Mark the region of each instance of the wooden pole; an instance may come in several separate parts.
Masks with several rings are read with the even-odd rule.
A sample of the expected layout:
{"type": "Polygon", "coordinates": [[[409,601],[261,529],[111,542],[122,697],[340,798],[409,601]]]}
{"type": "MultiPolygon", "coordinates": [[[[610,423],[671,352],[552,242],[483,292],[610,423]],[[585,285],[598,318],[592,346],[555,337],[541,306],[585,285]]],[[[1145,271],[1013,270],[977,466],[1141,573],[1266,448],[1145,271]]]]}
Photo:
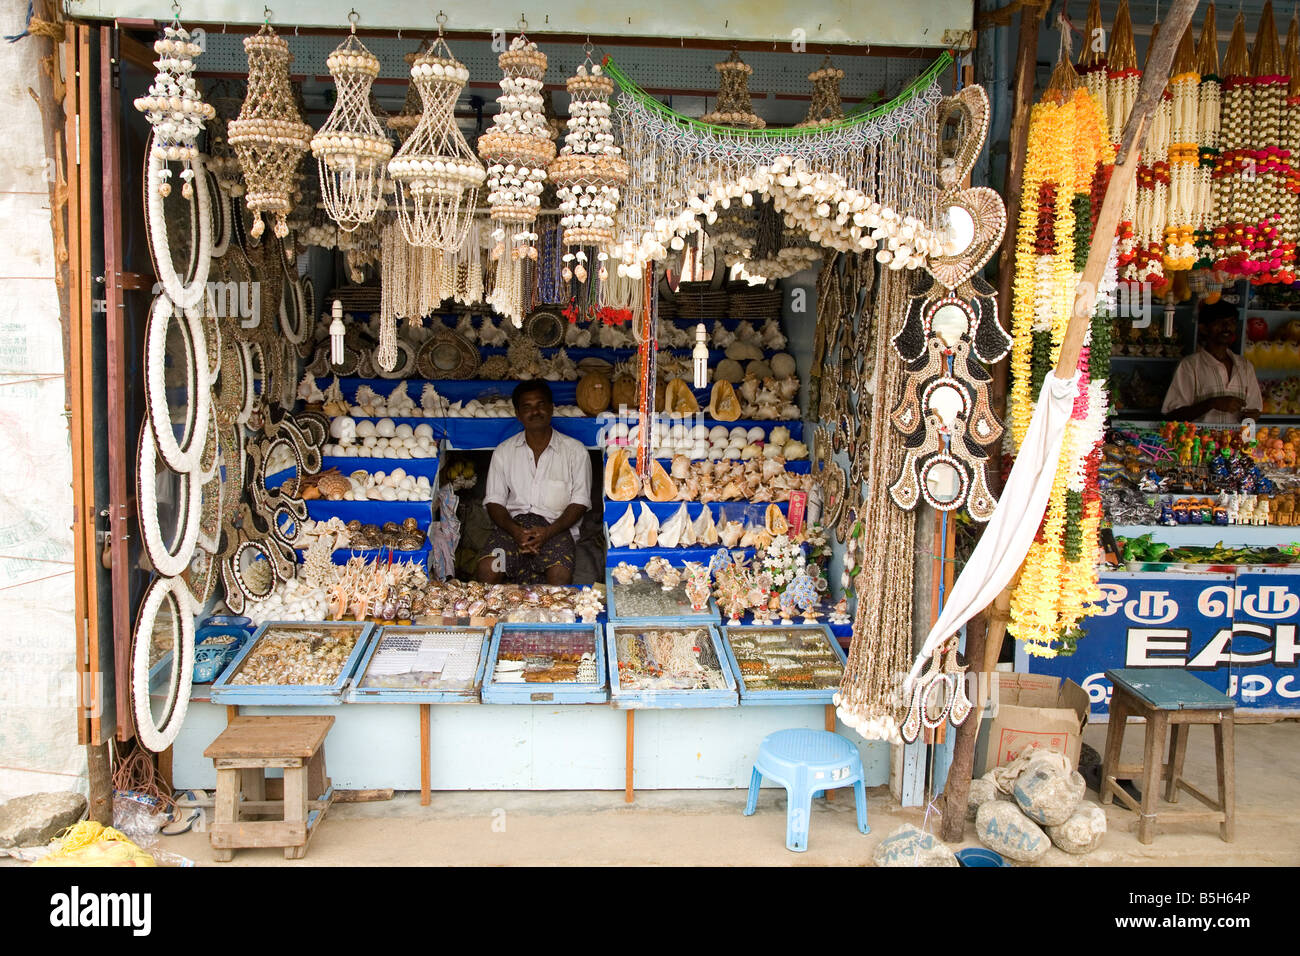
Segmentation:
{"type": "Polygon", "coordinates": [[[634,719],[635,711],[629,709],[626,713],[625,771],[625,802],[631,804],[634,800],[633,784],[634,772],[634,719]]]}
{"type": "Polygon", "coordinates": [[[420,751],[421,777],[421,806],[427,806],[431,803],[430,788],[431,781],[430,748],[430,741],[431,735],[430,728],[431,704],[419,704],[419,710],[421,753],[420,751]]]}
{"type": "MultiPolygon", "coordinates": [[[[1030,111],[1029,107],[1032,102],[1036,67],[1039,24],[1046,12],[1048,4],[1023,5],[1020,12],[1017,52],[1012,84],[1012,119],[1008,142],[1008,159],[1003,195],[1007,216],[1007,226],[998,262],[998,312],[1000,324],[1009,332],[1011,325],[1011,303],[1015,266],[1016,239],[1020,213],[1020,202],[1030,111]]],[[[990,401],[993,409],[1001,415],[1005,411],[1009,380],[1009,356],[991,368],[993,379],[990,388],[990,401]]],[[[990,490],[995,494],[1001,491],[1001,469],[1000,446],[995,446],[988,465],[990,490]]]]}
{"type": "MultiPolygon", "coordinates": [[[[1197,0],[1175,0],[1151,50],[1134,105],[1123,132],[1120,148],[1096,224],[1085,268],[1076,289],[1073,311],[1064,335],[1055,373],[1059,378],[1073,376],[1092,316],[1097,286],[1104,274],[1126,194],[1134,179],[1141,147],[1153,115],[1166,87],[1177,43],[1190,22],[1197,0]]],[[[978,732],[979,715],[975,711],[960,728],[946,788],[941,834],[945,841],[959,841],[963,835],[973,760],[974,740],[978,732]]],[[[999,648],[1006,623],[998,609],[1009,606],[1011,586],[1003,590],[992,606],[986,644],[990,650],[996,644],[999,648]]],[[[1028,101],[1016,103],[1017,113],[1027,113],[1028,101]]],[[[967,660],[975,661],[968,632],[967,660]]]]}

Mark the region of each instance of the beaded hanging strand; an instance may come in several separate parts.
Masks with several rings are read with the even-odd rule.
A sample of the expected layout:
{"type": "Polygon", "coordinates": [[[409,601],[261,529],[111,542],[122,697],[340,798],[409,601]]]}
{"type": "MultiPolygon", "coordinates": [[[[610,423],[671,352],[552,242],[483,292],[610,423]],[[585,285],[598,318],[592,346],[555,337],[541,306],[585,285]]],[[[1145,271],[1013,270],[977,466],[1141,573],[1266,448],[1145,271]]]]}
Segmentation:
{"type": "Polygon", "coordinates": [[[1212,2],[1208,7],[1197,48],[1198,70],[1201,78],[1198,88],[1197,142],[1198,146],[1198,164],[1195,174],[1195,241],[1198,270],[1211,270],[1215,259],[1213,240],[1217,209],[1214,176],[1220,152],[1221,101],[1222,97],[1217,34],[1215,20],[1215,8],[1212,2]]]}

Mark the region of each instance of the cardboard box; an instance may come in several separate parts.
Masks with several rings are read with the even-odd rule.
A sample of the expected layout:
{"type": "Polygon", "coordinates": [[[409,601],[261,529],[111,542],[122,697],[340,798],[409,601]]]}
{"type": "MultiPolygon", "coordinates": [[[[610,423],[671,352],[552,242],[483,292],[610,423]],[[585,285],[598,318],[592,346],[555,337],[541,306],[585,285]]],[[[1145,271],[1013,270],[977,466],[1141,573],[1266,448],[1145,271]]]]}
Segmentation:
{"type": "Polygon", "coordinates": [[[1018,673],[1000,673],[998,689],[998,708],[977,748],[981,775],[996,767],[1011,762],[1024,750],[1035,744],[1052,751],[1065,754],[1072,768],[1077,766],[1083,732],[1090,710],[1089,694],[1075,682],[1046,675],[1018,673]]]}

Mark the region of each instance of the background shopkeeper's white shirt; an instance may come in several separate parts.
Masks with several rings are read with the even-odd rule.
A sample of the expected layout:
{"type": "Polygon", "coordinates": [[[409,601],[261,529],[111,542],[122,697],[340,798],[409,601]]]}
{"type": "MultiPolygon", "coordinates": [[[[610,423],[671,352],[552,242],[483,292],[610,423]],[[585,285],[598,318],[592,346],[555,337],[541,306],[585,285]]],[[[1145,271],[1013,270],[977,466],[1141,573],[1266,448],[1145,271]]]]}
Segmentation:
{"type": "MultiPolygon", "coordinates": [[[[493,452],[488,475],[484,505],[495,503],[504,506],[512,518],[527,513],[536,514],[551,522],[555,521],[570,504],[591,505],[591,464],[585,445],[553,429],[548,446],[536,460],[523,432],[503,441],[493,452]]],[[[569,529],[576,541],[579,534],[579,524],[569,529]]]]}
{"type": "MultiPolygon", "coordinates": [[[[1162,406],[1162,414],[1167,414],[1175,409],[1189,406],[1206,399],[1222,397],[1234,397],[1243,400],[1243,409],[1262,409],[1262,394],[1253,365],[1241,355],[1229,351],[1233,367],[1231,376],[1222,362],[1203,349],[1199,349],[1179,363],[1162,406]]],[[[1235,424],[1240,422],[1242,415],[1210,409],[1200,421],[1210,424],[1235,424]]]]}

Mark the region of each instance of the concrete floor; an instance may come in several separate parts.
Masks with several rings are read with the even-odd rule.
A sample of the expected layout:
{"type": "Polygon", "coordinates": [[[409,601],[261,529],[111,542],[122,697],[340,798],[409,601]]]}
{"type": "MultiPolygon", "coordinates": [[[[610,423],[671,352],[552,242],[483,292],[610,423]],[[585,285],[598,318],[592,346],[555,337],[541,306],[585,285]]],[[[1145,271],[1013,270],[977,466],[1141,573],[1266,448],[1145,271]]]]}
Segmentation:
{"type": "MultiPolygon", "coordinates": [[[[763,790],[755,817],[743,817],[744,791],[640,791],[630,806],[619,792],[434,792],[430,807],[420,807],[418,793],[400,793],[386,802],[334,805],[302,861],[285,861],[279,849],[240,850],[230,864],[214,864],[206,832],[161,839],[163,848],[193,859],[199,865],[252,866],[529,865],[590,866],[625,865],[866,865],[876,844],[903,823],[927,824],[924,809],[901,809],[884,786],[868,791],[870,836],[857,833],[851,790],[838,792],[832,803],[815,802],[808,851],[796,854],[784,849],[785,797],[783,790],[763,790]]],[[[1078,866],[1294,866],[1300,864],[1300,800],[1293,784],[1300,772],[1300,722],[1289,720],[1273,724],[1238,724],[1236,742],[1237,813],[1235,843],[1223,843],[1214,823],[1191,823],[1162,826],[1152,846],[1139,845],[1132,829],[1134,814],[1117,806],[1107,808],[1110,829],[1101,847],[1091,855],[1075,858],[1053,848],[1039,865],[1078,866]]],[[[1191,783],[1212,792],[1215,780],[1211,729],[1197,726],[1190,737],[1186,774],[1191,783]]],[[[1126,736],[1124,760],[1140,761],[1143,729],[1133,722],[1126,736]]],[[[1102,724],[1087,729],[1084,739],[1101,753],[1107,728],[1102,724]]],[[[978,846],[968,825],[965,846],[978,846]]],[[[1196,803],[1184,793],[1179,806],[1196,803]]],[[[932,816],[927,827],[937,829],[937,817],[932,816]]]]}

